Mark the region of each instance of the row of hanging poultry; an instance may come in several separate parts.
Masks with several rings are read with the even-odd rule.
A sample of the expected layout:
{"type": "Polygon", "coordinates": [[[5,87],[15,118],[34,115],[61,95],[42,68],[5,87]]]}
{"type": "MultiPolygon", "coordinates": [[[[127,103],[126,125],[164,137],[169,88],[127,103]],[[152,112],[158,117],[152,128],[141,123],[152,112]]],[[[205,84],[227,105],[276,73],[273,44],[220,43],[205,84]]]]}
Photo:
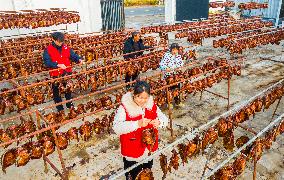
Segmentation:
{"type": "MultiPolygon", "coordinates": [[[[216,15],[209,15],[208,20],[199,21],[193,22],[188,22],[170,25],[163,25],[151,26],[143,27],[141,28],[141,32],[142,34],[151,33],[161,33],[174,32],[180,30],[185,30],[185,31],[191,28],[199,27],[203,26],[205,27],[211,24],[218,23],[226,23],[230,21],[231,22],[238,22],[238,20],[237,20],[228,14],[226,13],[222,14],[216,15]]],[[[249,19],[245,21],[247,22],[251,21],[249,19]]],[[[259,18],[251,18],[255,20],[259,18]]]]}
{"type": "MultiPolygon", "coordinates": [[[[228,64],[226,60],[215,60],[215,61],[207,63],[199,67],[189,68],[183,72],[181,71],[174,75],[169,77],[164,80],[156,81],[156,83],[150,82],[153,90],[159,89],[165,85],[171,85],[182,80],[186,80],[204,73],[208,73],[213,70],[214,71],[221,67],[220,72],[219,72],[203,79],[193,83],[185,82],[181,90],[182,92],[186,92],[189,94],[193,92],[202,90],[208,87],[212,87],[213,84],[219,82],[223,79],[229,79],[233,74],[240,75],[240,66],[229,67],[228,69],[228,64]]],[[[119,103],[121,99],[123,92],[123,86],[122,89],[118,91],[118,90],[112,93],[113,98],[108,95],[102,95],[104,96],[95,100],[96,101],[91,100],[85,103],[78,104],[77,108],[71,108],[69,113],[66,116],[63,111],[57,114],[53,112],[46,115],[47,123],[52,124],[63,122],[66,120],[76,118],[77,116],[87,112],[93,112],[99,110],[103,108],[107,108],[112,105],[119,103]]],[[[7,142],[14,138],[19,138],[22,133],[21,129],[33,129],[31,128],[20,128],[23,127],[32,127],[24,124],[22,125],[13,125],[7,128],[6,131],[1,134],[0,142],[7,142]],[[10,133],[12,132],[20,132],[18,133],[10,133]]],[[[164,91],[160,91],[154,92],[155,97],[155,101],[158,105],[162,105],[167,102],[166,99],[167,96],[164,96],[164,91]]],[[[171,91],[170,99],[178,94],[176,91],[171,91]]],[[[34,131],[28,130],[22,132],[30,133],[34,131]]],[[[18,102],[21,100],[17,100],[17,104],[22,104],[22,102],[18,102]]]]}
{"type": "MultiPolygon", "coordinates": [[[[51,41],[46,40],[41,46],[33,45],[5,48],[0,48],[2,63],[0,66],[0,80],[9,79],[20,77],[24,77],[33,74],[43,72],[48,70],[43,63],[42,56],[42,52],[47,46],[51,41]],[[41,49],[39,50],[33,49],[36,47],[41,49]],[[25,51],[29,51],[26,53],[25,51]]],[[[113,39],[112,36],[108,36],[111,40],[106,41],[104,40],[101,41],[97,39],[105,39],[105,37],[101,37],[91,36],[82,38],[78,38],[82,40],[73,41],[71,38],[70,43],[75,43],[70,45],[80,56],[84,57],[88,62],[102,58],[110,58],[121,55],[123,51],[123,44],[125,40],[129,37],[129,32],[127,33],[121,33],[117,35],[116,39],[113,39]]],[[[155,47],[157,43],[153,37],[144,37],[145,45],[155,47]]]]}
{"type": "MultiPolygon", "coordinates": [[[[248,2],[246,3],[242,3],[238,4],[238,8],[241,10],[245,10],[260,9],[265,9],[269,7],[269,4],[267,3],[248,2]]],[[[235,7],[235,2],[233,1],[228,1],[224,2],[210,2],[209,5],[210,8],[225,8],[223,7],[228,8],[235,7]]]]}
{"type": "MultiPolygon", "coordinates": [[[[22,145],[15,148],[10,149],[3,154],[1,164],[2,162],[2,171],[6,173],[6,168],[10,166],[15,164],[17,167],[26,165],[30,161],[34,159],[40,159],[43,155],[47,156],[51,154],[55,151],[56,142],[51,130],[49,130],[39,135],[36,141],[31,140],[22,145]]],[[[93,122],[87,121],[83,121],[83,123],[80,127],[76,128],[77,127],[72,127],[66,132],[57,132],[56,135],[57,141],[57,145],[61,151],[67,148],[71,141],[76,141],[78,144],[79,140],[88,141],[93,136],[98,135],[104,133],[110,133],[110,128],[114,118],[114,113],[113,113],[109,115],[105,115],[101,118],[96,118],[93,122]]],[[[35,124],[29,125],[35,130],[35,124]]],[[[61,117],[56,115],[57,120],[61,117]]],[[[43,124],[41,128],[45,127],[43,124]]],[[[27,121],[31,123],[33,122],[27,121]]]]}
{"type": "Polygon", "coordinates": [[[180,97],[184,101],[188,96],[190,94],[205,90],[206,89],[211,87],[215,84],[220,82],[225,79],[231,79],[233,75],[241,76],[241,66],[238,64],[230,64],[224,59],[219,60],[215,60],[212,62],[208,62],[201,66],[198,66],[184,71],[182,70],[173,75],[171,75],[164,80],[156,81],[150,81],[150,84],[153,89],[160,89],[166,85],[174,85],[179,84],[176,82],[180,82],[182,88],[169,89],[169,98],[167,94],[166,90],[154,91],[155,101],[159,107],[167,104],[167,98],[171,101],[175,97],[180,97]],[[207,76],[198,80],[194,80],[193,77],[201,77],[202,75],[207,76]]]}
{"type": "Polygon", "coordinates": [[[232,23],[228,23],[212,24],[205,29],[201,27],[202,28],[193,28],[190,30],[181,31],[175,34],[175,38],[178,38],[176,39],[187,37],[188,42],[190,42],[196,44],[201,44],[205,37],[206,38],[210,38],[225,35],[234,33],[238,33],[251,30],[254,30],[267,27],[270,27],[274,24],[270,21],[265,21],[257,20],[251,21],[243,20],[239,22],[232,21],[232,23]]]}
{"type": "MultiPolygon", "coordinates": [[[[235,146],[239,148],[249,141],[249,138],[247,136],[243,136],[239,137],[235,142],[234,137],[234,131],[238,126],[238,124],[248,120],[253,117],[254,117],[256,113],[266,110],[278,99],[284,96],[284,85],[279,85],[270,90],[261,96],[257,98],[250,103],[240,109],[229,116],[220,118],[217,124],[209,128],[203,133],[202,137],[198,135],[187,143],[181,143],[176,147],[178,152],[174,149],[172,150],[172,154],[168,163],[168,157],[163,154],[160,155],[160,165],[163,172],[163,178],[165,178],[168,172],[172,172],[172,168],[178,170],[180,162],[184,165],[190,159],[202,152],[210,145],[217,141],[219,136],[223,138],[223,145],[225,149],[232,152],[235,146]]],[[[273,142],[276,141],[276,137],[284,132],[284,121],[282,121],[278,126],[276,126],[266,133],[265,137],[256,141],[251,145],[242,151],[242,155],[234,161],[234,163],[219,170],[215,175],[210,178],[215,179],[234,179],[242,173],[245,169],[246,165],[246,161],[256,158],[258,161],[261,157],[262,153],[264,149],[270,149],[273,142]]]]}
{"type": "MultiPolygon", "coordinates": [[[[106,66],[101,68],[95,66],[90,68],[84,72],[79,72],[79,74],[74,74],[71,76],[59,79],[55,79],[35,80],[34,86],[29,86],[33,83],[28,82],[23,83],[20,89],[15,88],[11,91],[8,89],[2,89],[0,101],[0,114],[2,115],[17,110],[18,112],[24,110],[29,107],[39,104],[41,104],[52,98],[52,83],[56,83],[59,87],[60,93],[73,92],[93,92],[114,82],[117,81],[120,76],[118,75],[124,76],[128,73],[130,75],[138,71],[145,72],[149,70],[153,70],[157,69],[165,51],[166,50],[157,50],[144,55],[138,59],[131,62],[119,62],[110,61],[106,62],[106,66]]],[[[188,58],[188,52],[184,52],[184,58],[188,58]]]]}
{"type": "Polygon", "coordinates": [[[17,12],[15,11],[3,13],[3,11],[0,15],[0,30],[4,29],[25,28],[29,28],[33,29],[41,27],[47,27],[55,25],[76,23],[80,21],[80,17],[78,13],[71,11],[66,11],[58,9],[54,10],[45,10],[43,9],[38,11],[28,10],[24,10],[21,12],[17,12]]]}
{"type": "MultiPolygon", "coordinates": [[[[1,71],[0,80],[26,76],[32,74],[47,71],[42,62],[41,55],[42,51],[51,41],[50,37],[42,35],[39,39],[37,36],[23,38],[19,38],[19,40],[2,40],[0,51],[2,62],[12,62],[10,63],[2,63],[0,67],[1,71]]],[[[126,38],[130,36],[131,30],[127,31],[120,31],[112,33],[100,35],[90,35],[81,37],[77,34],[68,34],[66,43],[82,56],[84,56],[87,61],[91,61],[100,58],[108,58],[122,55],[123,43],[126,38]]],[[[217,16],[207,21],[194,22],[175,25],[166,25],[145,27],[141,29],[142,34],[154,32],[164,33],[181,29],[197,28],[202,30],[201,26],[206,29],[204,35],[209,37],[213,36],[213,30],[207,33],[208,29],[207,28],[213,25],[220,23],[224,25],[229,24],[241,23],[250,24],[246,29],[240,28],[241,26],[234,28],[238,31],[247,30],[247,28],[257,28],[272,25],[268,22],[262,22],[257,19],[252,19],[240,21],[234,19],[226,14],[222,16],[217,16]]],[[[145,44],[153,47],[158,44],[152,36],[147,37],[144,37],[145,44]]],[[[226,34],[232,32],[227,30],[220,30],[221,34],[216,32],[214,36],[226,34]]],[[[182,36],[185,32],[180,32],[175,36],[182,36]]],[[[201,39],[192,37],[192,42],[195,39],[201,39]]]]}
{"type": "MultiPolygon", "coordinates": [[[[77,108],[71,108],[69,113],[65,115],[64,111],[58,112],[59,113],[52,112],[45,115],[44,116],[45,123],[49,125],[55,125],[59,123],[63,123],[68,120],[70,120],[83,115],[88,112],[93,112],[105,109],[110,109],[117,106],[120,101],[122,96],[122,91],[116,91],[110,94],[113,95],[103,95],[102,97],[95,100],[91,100],[86,103],[78,104],[77,108]]],[[[45,139],[35,143],[29,143],[28,142],[29,146],[23,145],[17,148],[13,148],[5,152],[3,156],[5,160],[2,163],[3,170],[17,162],[18,166],[22,166],[26,164],[30,159],[37,159],[41,157],[40,153],[36,158],[32,156],[33,150],[38,153],[40,149],[47,155],[54,151],[54,141],[50,140],[52,139],[50,132],[49,132],[50,137],[48,138],[44,135],[49,134],[45,131],[42,135],[45,139]]],[[[1,130],[0,137],[1,143],[7,142],[13,139],[17,139],[25,134],[35,132],[36,126],[33,121],[28,121],[22,118],[22,123],[18,125],[15,124],[10,126],[5,130],[1,130]]],[[[101,132],[106,132],[105,130],[109,131],[111,129],[113,118],[113,113],[109,116],[105,116],[100,120],[96,119],[92,124],[87,121],[78,129],[83,139],[83,140],[87,140],[92,136],[92,132],[98,134],[101,132]],[[81,130],[80,131],[81,127],[85,127],[85,130],[81,130]]],[[[203,66],[193,68],[185,72],[179,74],[179,79],[177,75],[174,77],[170,77],[165,80],[166,84],[171,84],[180,81],[182,76],[185,78],[192,77],[199,74],[212,70],[217,67],[222,67],[228,65],[225,60],[217,61],[204,64],[203,66]]],[[[67,148],[66,141],[71,138],[68,134],[77,132],[73,127],[70,133],[57,133],[59,146],[63,149],[67,148]]],[[[154,100],[159,104],[167,100],[156,99],[154,100]]],[[[154,92],[157,87],[153,87],[154,92]]],[[[173,97],[175,92],[171,92],[173,97]]],[[[156,96],[160,96],[160,95],[156,93],[156,96]]],[[[193,83],[192,87],[195,85],[193,83]]],[[[46,127],[43,126],[39,128],[46,127]]],[[[10,145],[9,143],[6,147],[10,145]]],[[[195,89],[198,91],[198,88],[195,89]]]]}
{"type": "Polygon", "coordinates": [[[279,45],[280,41],[284,40],[284,31],[283,27],[278,29],[271,29],[259,31],[256,31],[244,34],[237,35],[233,35],[226,38],[222,38],[218,40],[214,40],[213,43],[213,47],[215,48],[222,47],[220,48],[225,47],[230,53],[231,54],[242,54],[243,51],[247,49],[251,49],[256,47],[258,46],[271,44],[274,45],[279,45]]]}

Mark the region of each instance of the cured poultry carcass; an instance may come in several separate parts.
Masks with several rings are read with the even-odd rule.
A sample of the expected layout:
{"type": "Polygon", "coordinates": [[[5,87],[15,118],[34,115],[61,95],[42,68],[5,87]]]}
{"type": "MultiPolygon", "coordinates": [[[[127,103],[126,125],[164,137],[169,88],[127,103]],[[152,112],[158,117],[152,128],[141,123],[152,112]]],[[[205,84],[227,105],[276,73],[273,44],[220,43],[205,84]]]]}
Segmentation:
{"type": "Polygon", "coordinates": [[[226,120],[223,118],[219,119],[219,120],[217,124],[218,136],[220,137],[224,137],[226,133],[228,128],[228,124],[226,120]]]}
{"type": "Polygon", "coordinates": [[[171,174],[171,170],[172,166],[175,170],[178,170],[179,164],[179,159],[180,159],[178,155],[178,154],[174,148],[172,151],[172,153],[173,153],[170,159],[170,162],[168,168],[168,170],[171,174]]]}
{"type": "MultiPolygon", "coordinates": [[[[241,109],[239,112],[234,115],[234,122],[237,123],[241,123],[245,121],[247,119],[248,115],[247,115],[245,110],[241,109]]],[[[249,106],[247,109],[246,107],[246,111],[248,108],[250,110],[249,106]]]]}
{"type": "Polygon", "coordinates": [[[18,95],[17,95],[13,97],[13,101],[16,106],[17,106],[18,110],[19,113],[20,111],[26,109],[27,106],[25,102],[24,102],[22,97],[18,95]]]}
{"type": "Polygon", "coordinates": [[[17,167],[26,165],[29,162],[30,158],[30,154],[28,150],[29,149],[27,149],[23,147],[19,147],[19,149],[18,147],[16,151],[17,155],[17,159],[16,161],[17,167]]]}
{"type": "Polygon", "coordinates": [[[66,118],[64,110],[60,110],[62,111],[57,112],[56,118],[56,122],[59,123],[61,123],[65,121],[66,119],[66,118]]]}
{"type": "Polygon", "coordinates": [[[95,106],[98,111],[100,109],[103,108],[103,105],[101,100],[100,99],[96,99],[94,103],[95,106]]]}
{"type": "Polygon", "coordinates": [[[224,148],[230,151],[233,151],[234,145],[234,135],[232,130],[228,130],[226,134],[223,139],[223,144],[224,148]]]}
{"type": "Polygon", "coordinates": [[[232,166],[233,165],[229,165],[227,166],[226,166],[217,171],[214,175],[210,177],[210,180],[233,180],[234,178],[234,170],[232,166]]]}
{"type": "Polygon", "coordinates": [[[6,105],[5,101],[1,98],[0,99],[0,115],[3,115],[5,113],[6,105]]]}
{"type": "Polygon", "coordinates": [[[101,98],[101,100],[103,107],[107,108],[108,107],[112,105],[112,101],[110,96],[105,96],[101,98]]]}
{"type": "Polygon", "coordinates": [[[207,145],[212,144],[218,139],[218,132],[213,128],[215,127],[212,127],[208,129],[205,133],[202,140],[202,150],[206,149],[207,145]]]}
{"type": "Polygon", "coordinates": [[[188,157],[186,153],[186,145],[184,144],[178,144],[177,148],[178,146],[178,152],[182,160],[183,166],[186,162],[187,164],[187,159],[188,157]]]}
{"type": "Polygon", "coordinates": [[[48,155],[53,153],[55,150],[55,145],[52,139],[48,136],[44,136],[40,141],[42,145],[43,149],[43,152],[45,156],[49,156],[48,155]]]}
{"type": "Polygon", "coordinates": [[[247,157],[243,154],[241,154],[234,162],[232,166],[234,170],[234,175],[237,176],[238,176],[244,172],[246,165],[246,161],[247,157]]]}
{"type": "Polygon", "coordinates": [[[74,127],[70,128],[67,132],[68,139],[69,141],[72,140],[77,140],[77,142],[79,142],[78,131],[78,129],[74,127]]]}
{"type": "Polygon", "coordinates": [[[163,172],[163,178],[161,179],[165,179],[168,171],[167,156],[166,156],[163,154],[161,154],[159,159],[161,168],[163,172]]]}
{"type": "Polygon", "coordinates": [[[263,101],[259,98],[255,100],[254,103],[256,107],[255,111],[258,112],[260,112],[262,109],[263,105],[263,101]]]}
{"type": "Polygon", "coordinates": [[[261,140],[256,140],[258,141],[255,141],[252,147],[248,156],[249,156],[249,158],[255,159],[257,161],[261,158],[264,147],[264,145],[261,140]]]}
{"type": "Polygon", "coordinates": [[[103,127],[101,122],[99,118],[98,119],[97,117],[93,123],[93,131],[97,134],[102,134],[100,133],[104,131],[104,127],[103,127]]]}
{"type": "Polygon", "coordinates": [[[17,150],[14,148],[13,148],[9,150],[4,153],[1,158],[2,170],[5,174],[6,172],[6,168],[16,163],[17,155],[17,150]]]}
{"type": "Polygon", "coordinates": [[[108,117],[108,130],[110,134],[110,130],[113,124],[113,123],[115,116],[115,112],[112,112],[108,117]]]}
{"type": "Polygon", "coordinates": [[[85,109],[87,111],[91,110],[89,111],[92,112],[95,110],[95,105],[93,101],[88,101],[86,106],[85,109]]]}
{"type": "Polygon", "coordinates": [[[57,132],[59,133],[56,133],[58,145],[59,149],[62,150],[66,149],[68,145],[68,137],[67,133],[61,132],[57,132]]]}
{"type": "Polygon", "coordinates": [[[283,121],[279,124],[278,131],[279,134],[283,134],[284,132],[284,121],[283,121]]]}
{"type": "Polygon", "coordinates": [[[79,129],[79,133],[81,134],[83,140],[86,141],[90,139],[92,135],[92,125],[89,121],[85,121],[83,125],[81,125],[79,129]]]}
{"type": "Polygon", "coordinates": [[[44,116],[46,121],[48,122],[46,123],[53,124],[56,122],[56,113],[54,112],[52,112],[44,116]]]}
{"type": "Polygon", "coordinates": [[[157,131],[153,128],[148,128],[142,131],[142,143],[146,144],[145,145],[150,147],[149,151],[149,155],[151,154],[153,147],[155,144],[157,136],[156,138],[156,132],[154,131],[157,131]]]}
{"type": "Polygon", "coordinates": [[[185,148],[185,156],[188,158],[190,158],[199,152],[200,146],[200,144],[199,137],[194,138],[193,140],[189,141],[185,148]]]}
{"type": "Polygon", "coordinates": [[[77,114],[81,114],[86,113],[85,106],[84,108],[84,104],[80,104],[77,106],[76,113],[77,114]]]}
{"type": "Polygon", "coordinates": [[[24,145],[22,146],[26,147],[29,151],[30,153],[30,158],[33,159],[40,159],[42,157],[43,153],[43,148],[39,142],[29,142],[24,145]]]}
{"type": "Polygon", "coordinates": [[[16,124],[13,124],[7,128],[6,131],[8,135],[9,133],[9,136],[13,139],[18,138],[22,133],[23,135],[23,132],[21,126],[16,124]]]}
{"type": "MultiPolygon", "coordinates": [[[[13,139],[11,135],[7,132],[2,129],[0,129],[0,142],[4,143],[9,141],[13,139]]],[[[8,147],[10,144],[13,144],[11,143],[9,144],[7,144],[4,148],[8,147]]]]}
{"type": "Polygon", "coordinates": [[[70,109],[70,110],[68,114],[68,119],[73,119],[77,117],[78,115],[76,111],[74,106],[73,105],[70,109]]]}
{"type": "Polygon", "coordinates": [[[273,129],[267,132],[263,141],[262,142],[264,145],[265,149],[270,149],[272,145],[272,144],[276,139],[277,136],[279,132],[277,127],[274,127],[273,129]]]}
{"type": "Polygon", "coordinates": [[[118,92],[115,96],[115,104],[120,103],[122,98],[122,93],[118,92]]]}
{"type": "Polygon", "coordinates": [[[35,98],[34,97],[32,93],[31,95],[31,93],[27,91],[25,96],[28,104],[30,105],[34,105],[36,102],[35,98]]]}
{"type": "Polygon", "coordinates": [[[23,121],[20,126],[22,127],[22,129],[23,133],[28,134],[33,132],[36,131],[36,126],[34,122],[32,121],[23,121]]]}
{"type": "Polygon", "coordinates": [[[147,168],[145,169],[144,169],[139,173],[135,179],[136,180],[154,180],[153,171],[152,173],[151,169],[147,168]]]}
{"type": "Polygon", "coordinates": [[[104,115],[100,121],[102,129],[101,127],[101,131],[103,132],[105,131],[105,127],[109,133],[110,128],[109,125],[109,119],[107,115],[104,115]]]}
{"type": "MultiPolygon", "coordinates": [[[[246,136],[242,136],[237,139],[235,144],[237,148],[240,148],[249,141],[249,138],[246,136]]],[[[248,155],[250,151],[251,147],[252,146],[247,146],[246,148],[242,150],[242,152],[243,154],[248,155]]]]}

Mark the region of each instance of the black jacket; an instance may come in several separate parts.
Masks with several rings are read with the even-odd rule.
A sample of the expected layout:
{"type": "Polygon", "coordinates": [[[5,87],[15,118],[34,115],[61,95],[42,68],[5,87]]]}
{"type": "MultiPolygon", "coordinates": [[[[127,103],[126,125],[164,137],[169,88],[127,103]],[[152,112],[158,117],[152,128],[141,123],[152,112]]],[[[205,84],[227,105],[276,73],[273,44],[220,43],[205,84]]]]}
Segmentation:
{"type": "MultiPolygon", "coordinates": [[[[124,47],[123,54],[132,53],[130,52],[135,52],[134,45],[134,41],[132,37],[131,37],[129,38],[128,38],[124,44],[124,47]]],[[[144,53],[142,52],[139,52],[131,54],[127,55],[124,55],[124,59],[127,59],[132,58],[132,59],[138,56],[140,56],[144,53]]],[[[138,42],[139,51],[144,50],[152,47],[149,46],[144,46],[143,41],[141,38],[138,42]]]]}
{"type": "MultiPolygon", "coordinates": [[[[47,47],[44,51],[43,56],[44,63],[46,67],[51,68],[58,68],[57,64],[59,63],[57,63],[52,61],[49,54],[48,55],[47,47]]],[[[81,58],[80,56],[75,53],[71,48],[70,50],[70,58],[73,62],[78,63],[81,58]]],[[[53,42],[52,41],[52,46],[54,46],[61,54],[62,48],[62,46],[58,46],[53,42]]]]}

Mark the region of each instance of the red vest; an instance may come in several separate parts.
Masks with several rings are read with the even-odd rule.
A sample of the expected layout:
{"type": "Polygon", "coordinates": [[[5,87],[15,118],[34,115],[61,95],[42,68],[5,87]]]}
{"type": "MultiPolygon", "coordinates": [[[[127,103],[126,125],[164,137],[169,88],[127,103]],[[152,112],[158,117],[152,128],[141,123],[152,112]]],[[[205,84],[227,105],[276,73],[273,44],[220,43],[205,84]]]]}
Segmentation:
{"type": "Polygon", "coordinates": [[[60,68],[56,69],[50,68],[50,76],[57,76],[62,75],[64,71],[65,71],[69,73],[73,72],[71,67],[68,66],[71,66],[70,55],[70,48],[69,48],[65,45],[62,46],[62,50],[60,55],[60,53],[54,46],[50,45],[47,48],[47,50],[52,62],[57,62],[59,64],[63,64],[67,67],[69,67],[64,70],[60,68]]]}
{"type": "MultiPolygon", "coordinates": [[[[145,145],[142,141],[142,131],[145,129],[149,128],[153,128],[152,124],[142,128],[139,128],[135,131],[131,132],[127,134],[120,135],[121,149],[121,155],[134,158],[138,158],[144,154],[146,147],[150,152],[150,146],[145,145]]],[[[157,118],[157,108],[156,104],[154,104],[151,110],[146,109],[145,112],[145,118],[153,120],[157,118]]],[[[142,119],[142,115],[140,115],[136,117],[130,117],[124,105],[122,104],[125,110],[126,114],[126,121],[137,121],[142,119]]],[[[158,148],[158,131],[159,130],[155,129],[154,130],[156,134],[156,141],[151,151],[152,152],[156,151],[158,148]]]]}

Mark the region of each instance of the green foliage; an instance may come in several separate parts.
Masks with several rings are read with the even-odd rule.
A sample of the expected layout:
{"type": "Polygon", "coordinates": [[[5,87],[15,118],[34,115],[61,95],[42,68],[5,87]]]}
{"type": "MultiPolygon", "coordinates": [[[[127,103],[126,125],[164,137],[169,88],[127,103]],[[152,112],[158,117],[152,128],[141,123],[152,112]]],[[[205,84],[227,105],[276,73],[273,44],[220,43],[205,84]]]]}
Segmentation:
{"type": "Polygon", "coordinates": [[[131,6],[147,5],[157,5],[159,4],[159,0],[124,0],[124,3],[126,7],[131,6]]]}

